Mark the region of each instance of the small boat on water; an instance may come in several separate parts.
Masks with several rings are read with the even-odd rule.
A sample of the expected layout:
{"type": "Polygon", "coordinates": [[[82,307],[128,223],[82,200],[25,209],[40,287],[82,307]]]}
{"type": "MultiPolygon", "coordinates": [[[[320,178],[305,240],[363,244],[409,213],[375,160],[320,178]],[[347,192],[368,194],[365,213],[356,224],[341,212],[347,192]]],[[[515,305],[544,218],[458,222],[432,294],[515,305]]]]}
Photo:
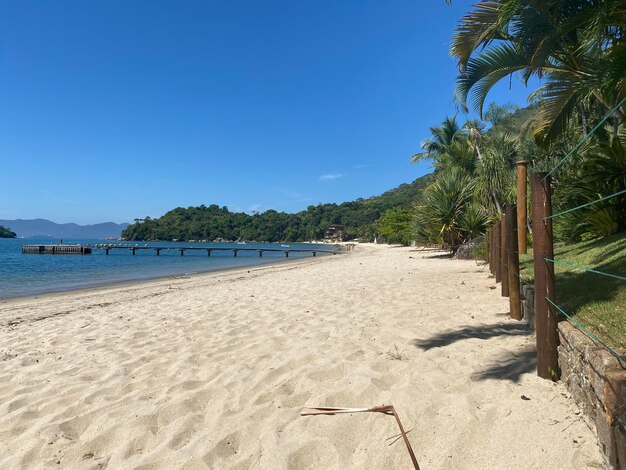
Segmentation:
{"type": "Polygon", "coordinates": [[[282,244],[281,243],[281,247],[290,248],[290,245],[282,244]]]}

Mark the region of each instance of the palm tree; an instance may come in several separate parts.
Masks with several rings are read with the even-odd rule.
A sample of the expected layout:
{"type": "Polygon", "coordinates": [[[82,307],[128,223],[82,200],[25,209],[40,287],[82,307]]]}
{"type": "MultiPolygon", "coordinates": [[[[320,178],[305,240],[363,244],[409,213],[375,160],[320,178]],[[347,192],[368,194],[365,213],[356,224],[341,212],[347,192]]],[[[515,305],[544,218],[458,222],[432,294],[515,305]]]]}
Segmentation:
{"type": "Polygon", "coordinates": [[[516,136],[504,133],[497,133],[490,138],[477,173],[476,192],[483,207],[493,216],[502,213],[504,204],[515,199],[515,163],[518,158],[518,140],[516,136]]]}
{"type": "Polygon", "coordinates": [[[495,102],[491,102],[484,113],[484,119],[489,122],[493,125],[501,125],[505,123],[511,119],[513,113],[515,113],[519,108],[515,104],[511,103],[507,103],[503,105],[499,105],[495,102]]]}
{"type": "Polygon", "coordinates": [[[458,167],[452,167],[444,170],[438,174],[433,184],[426,188],[420,201],[415,207],[415,233],[418,241],[442,244],[454,252],[458,249],[461,244],[484,232],[488,217],[485,211],[476,204],[473,197],[475,183],[472,177],[458,167]]]}
{"type": "MultiPolygon", "coordinates": [[[[626,135],[613,137],[611,128],[603,129],[602,135],[576,156],[576,162],[570,170],[561,175],[559,183],[559,191],[555,193],[554,205],[557,211],[562,211],[594,201],[603,196],[620,192],[626,188],[626,135]]],[[[584,237],[609,235],[626,229],[626,195],[620,195],[566,214],[559,223],[559,231],[563,234],[563,238],[573,241],[579,241],[584,237]]]]}
{"type": "Polygon", "coordinates": [[[435,169],[435,173],[452,166],[459,167],[471,174],[475,173],[480,157],[480,151],[479,144],[485,124],[477,120],[469,120],[463,126],[459,126],[456,120],[456,116],[446,117],[439,127],[430,127],[432,137],[424,140],[420,146],[426,151],[412,156],[411,162],[415,163],[427,159],[432,159],[435,169]]]}
{"type": "MultiPolygon", "coordinates": [[[[495,83],[519,71],[525,84],[533,76],[541,78],[546,82],[532,96],[541,103],[534,136],[545,142],[552,141],[560,135],[576,108],[582,103],[599,102],[607,109],[612,109],[626,97],[626,9],[620,0],[481,0],[470,13],[461,19],[454,36],[451,53],[458,61],[460,70],[456,90],[457,97],[466,108],[470,105],[482,114],[486,96],[495,83]]],[[[623,121],[625,108],[622,104],[616,111],[616,119],[623,121]]]]}
{"type": "Polygon", "coordinates": [[[426,152],[417,153],[411,157],[411,162],[416,163],[425,159],[429,158],[437,160],[440,155],[446,154],[451,145],[461,137],[461,129],[456,120],[456,116],[449,117],[447,115],[439,127],[431,127],[430,130],[432,137],[424,140],[421,144],[421,148],[426,152]]]}
{"type": "Polygon", "coordinates": [[[485,123],[479,120],[475,119],[471,119],[464,124],[463,128],[467,133],[468,138],[468,142],[471,148],[476,152],[479,163],[482,159],[480,147],[482,139],[484,133],[486,128],[485,123]]]}

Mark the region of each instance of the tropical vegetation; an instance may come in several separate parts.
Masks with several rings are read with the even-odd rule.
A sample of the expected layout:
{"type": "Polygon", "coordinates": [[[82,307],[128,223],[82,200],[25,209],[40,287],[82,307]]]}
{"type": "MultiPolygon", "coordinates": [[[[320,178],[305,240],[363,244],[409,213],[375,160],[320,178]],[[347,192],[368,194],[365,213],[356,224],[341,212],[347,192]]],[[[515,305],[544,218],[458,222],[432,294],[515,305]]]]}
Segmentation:
{"type": "Polygon", "coordinates": [[[483,232],[486,226],[503,211],[504,204],[515,201],[515,163],[526,160],[534,171],[551,171],[555,188],[553,202],[555,212],[562,212],[578,206],[584,207],[555,220],[555,233],[559,240],[573,242],[614,234],[626,230],[626,195],[619,193],[626,188],[626,130],[624,124],[626,93],[626,11],[623,0],[483,0],[474,5],[471,11],[460,20],[452,41],[451,54],[458,62],[459,74],[456,80],[456,96],[462,109],[476,111],[480,118],[458,123],[458,116],[446,117],[440,125],[431,128],[431,137],[422,142],[422,151],[410,158],[414,162],[429,158],[434,166],[433,180],[415,209],[414,231],[419,241],[444,244],[453,251],[462,243],[483,232]],[[487,96],[493,85],[515,74],[529,85],[533,77],[541,79],[541,85],[530,93],[530,105],[524,109],[492,104],[485,106],[487,96]],[[585,205],[604,195],[619,194],[597,204],[585,205]]]}
{"type": "MultiPolygon", "coordinates": [[[[460,123],[459,116],[447,117],[430,131],[431,136],[423,142],[421,152],[410,158],[414,162],[429,158],[434,168],[433,178],[414,210],[414,230],[419,241],[444,244],[453,252],[462,243],[482,233],[503,211],[504,204],[515,202],[515,167],[517,161],[527,161],[531,171],[549,172],[551,179],[555,250],[556,300],[576,321],[614,347],[624,347],[626,343],[625,298],[626,246],[626,3],[621,0],[481,0],[460,20],[452,41],[451,54],[458,62],[459,74],[456,79],[455,93],[461,110],[475,112],[479,118],[460,123]],[[529,107],[521,109],[493,104],[485,106],[489,92],[499,81],[512,79],[515,74],[530,88],[529,107]]],[[[523,282],[533,282],[532,255],[523,255],[521,261],[523,282]]]]}
{"type": "Polygon", "coordinates": [[[605,113],[616,107],[616,121],[624,121],[624,108],[618,105],[626,94],[626,9],[622,0],[484,0],[476,4],[471,12],[461,19],[453,38],[451,53],[458,61],[460,73],[457,79],[457,96],[464,107],[470,105],[481,113],[488,93],[495,84],[517,71],[525,84],[533,77],[540,78],[543,84],[530,96],[539,104],[539,112],[533,130],[534,135],[544,144],[554,142],[566,129],[568,122],[577,116],[584,126],[588,125],[587,114],[595,109],[605,113]]]}
{"type": "Polygon", "coordinates": [[[411,210],[397,207],[397,208],[387,210],[374,224],[377,233],[380,237],[380,241],[392,244],[399,244],[406,245],[410,244],[413,239],[413,235],[411,225],[413,215],[411,210]]]}
{"type": "Polygon", "coordinates": [[[427,158],[431,159],[434,169],[432,180],[415,206],[414,235],[418,242],[441,244],[454,251],[462,244],[484,233],[487,226],[502,210],[514,193],[514,171],[515,165],[522,152],[521,139],[511,134],[511,129],[519,129],[521,121],[534,114],[533,110],[518,110],[513,105],[499,106],[491,104],[485,121],[471,120],[459,126],[456,117],[446,117],[440,125],[430,129],[432,137],[422,143],[423,152],[414,155],[411,160],[415,162],[427,158]]]}
{"type": "Polygon", "coordinates": [[[410,216],[398,219],[400,213],[409,211],[424,187],[428,184],[429,175],[417,179],[409,184],[404,184],[379,196],[336,204],[321,204],[308,206],[306,210],[295,213],[288,213],[271,210],[260,213],[231,212],[228,208],[215,205],[173,209],[161,217],[138,219],[122,233],[123,237],[130,240],[213,240],[217,239],[234,240],[251,240],[273,242],[283,241],[290,242],[323,239],[330,225],[343,225],[342,240],[358,239],[371,242],[381,231],[389,234],[399,230],[400,235],[389,235],[388,240],[404,243],[409,243],[410,216]],[[400,224],[404,223],[404,229],[399,229],[400,224]],[[389,223],[393,224],[393,229],[389,228],[389,223]]]}

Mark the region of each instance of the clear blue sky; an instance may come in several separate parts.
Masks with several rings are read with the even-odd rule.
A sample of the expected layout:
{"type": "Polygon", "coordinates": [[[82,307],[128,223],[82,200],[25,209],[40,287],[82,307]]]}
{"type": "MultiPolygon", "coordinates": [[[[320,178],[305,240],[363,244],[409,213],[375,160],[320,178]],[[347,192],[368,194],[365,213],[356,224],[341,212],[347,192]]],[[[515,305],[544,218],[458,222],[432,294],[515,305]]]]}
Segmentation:
{"type": "MultiPolygon", "coordinates": [[[[92,223],[106,221],[122,222],[145,216],[158,216],[175,207],[214,203],[245,211],[273,209],[293,212],[321,202],[339,202],[379,194],[428,172],[428,164],[412,165],[408,161],[432,126],[454,112],[453,93],[456,65],[448,53],[451,35],[458,19],[471,7],[469,1],[455,1],[448,7],[443,0],[415,1],[154,1],[30,1],[4,2],[0,19],[0,218],[47,218],[57,222],[92,223]]],[[[489,100],[525,104],[528,91],[515,79],[512,89],[499,85],[489,100]]]]}

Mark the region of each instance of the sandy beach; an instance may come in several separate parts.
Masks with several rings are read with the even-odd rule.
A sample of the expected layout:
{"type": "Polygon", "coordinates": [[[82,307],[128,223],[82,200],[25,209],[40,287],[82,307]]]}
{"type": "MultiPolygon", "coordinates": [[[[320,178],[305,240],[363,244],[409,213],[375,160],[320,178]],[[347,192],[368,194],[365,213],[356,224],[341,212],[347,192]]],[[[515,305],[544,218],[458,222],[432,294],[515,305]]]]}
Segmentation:
{"type": "Polygon", "coordinates": [[[422,469],[574,469],[605,468],[594,436],[563,386],[537,378],[534,371],[533,337],[522,325],[508,318],[508,300],[501,297],[486,268],[473,261],[441,260],[440,253],[362,244],[352,253],[268,266],[0,302],[0,468],[285,469],[412,468],[402,440],[390,445],[388,438],[399,433],[392,417],[376,414],[300,417],[305,406],[354,406],[395,405],[422,469]]]}

